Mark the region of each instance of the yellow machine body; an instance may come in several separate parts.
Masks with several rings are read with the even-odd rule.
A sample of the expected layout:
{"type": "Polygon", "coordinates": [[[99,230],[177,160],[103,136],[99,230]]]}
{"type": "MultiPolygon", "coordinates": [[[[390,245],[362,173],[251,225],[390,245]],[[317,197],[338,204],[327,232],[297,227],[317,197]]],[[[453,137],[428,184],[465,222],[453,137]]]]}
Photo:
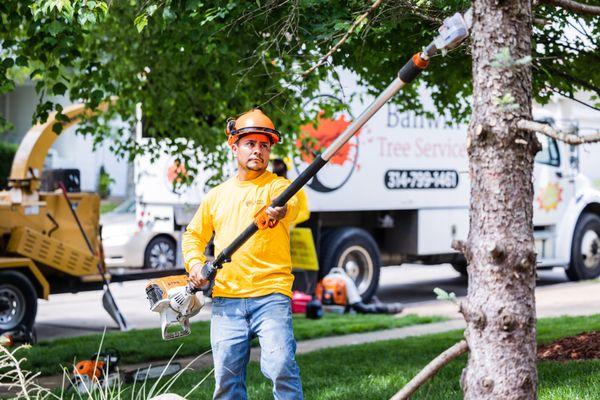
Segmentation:
{"type": "MultiPolygon", "coordinates": [[[[97,268],[99,258],[91,253],[64,196],[60,191],[50,192],[39,192],[44,161],[49,150],[58,136],[52,129],[54,123],[61,123],[64,129],[79,122],[82,116],[93,114],[82,103],[63,108],[63,113],[72,119],[68,123],[56,121],[55,114],[51,115],[45,123],[36,125],[29,130],[21,142],[14,158],[8,183],[9,189],[0,192],[0,268],[5,270],[11,268],[28,269],[39,286],[43,288],[42,292],[45,298],[53,291],[50,277],[54,276],[58,279],[66,274],[89,282],[101,279],[97,268]]],[[[68,196],[95,253],[98,254],[100,246],[99,239],[100,235],[99,218],[100,199],[96,193],[69,193],[68,196]]],[[[99,107],[99,111],[105,111],[109,104],[105,103],[99,107]]]]}

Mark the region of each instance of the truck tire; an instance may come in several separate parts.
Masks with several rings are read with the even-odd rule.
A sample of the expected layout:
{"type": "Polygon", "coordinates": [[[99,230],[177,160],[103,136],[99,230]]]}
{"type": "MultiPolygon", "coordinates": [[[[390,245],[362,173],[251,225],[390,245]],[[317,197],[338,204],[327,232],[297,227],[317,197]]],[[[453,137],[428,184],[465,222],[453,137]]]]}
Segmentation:
{"type": "Polygon", "coordinates": [[[35,288],[27,276],[20,272],[11,270],[0,271],[0,333],[12,330],[20,326],[25,326],[28,330],[32,330],[37,310],[37,296],[35,288]]]}
{"type": "Polygon", "coordinates": [[[585,213],[580,218],[576,226],[572,244],[570,265],[566,271],[566,275],[570,280],[575,281],[595,278],[600,276],[600,218],[597,214],[585,213]]]}
{"type": "Polygon", "coordinates": [[[152,239],[146,247],[144,259],[144,268],[158,270],[172,269],[176,267],[176,244],[171,238],[164,236],[159,236],[152,239]]]}
{"type": "Polygon", "coordinates": [[[340,228],[326,232],[321,243],[320,251],[321,255],[320,260],[320,268],[321,278],[329,272],[331,268],[335,266],[344,268],[346,272],[355,282],[359,292],[364,302],[368,302],[376,292],[379,283],[380,269],[380,257],[378,247],[371,235],[365,230],[357,228],[340,228]]]}

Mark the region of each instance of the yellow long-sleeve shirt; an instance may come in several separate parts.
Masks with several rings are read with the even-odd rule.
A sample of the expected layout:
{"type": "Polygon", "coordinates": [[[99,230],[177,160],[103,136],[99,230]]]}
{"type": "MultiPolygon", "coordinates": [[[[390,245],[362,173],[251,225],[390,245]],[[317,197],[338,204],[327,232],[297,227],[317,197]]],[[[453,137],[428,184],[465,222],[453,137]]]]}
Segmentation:
{"type": "MultiPolygon", "coordinates": [[[[236,176],[209,191],[183,235],[182,246],[184,263],[187,271],[196,264],[205,262],[204,250],[213,233],[214,237],[215,254],[219,254],[228,245],[253,221],[255,215],[262,207],[271,203],[290,183],[287,179],[280,177],[266,170],[262,175],[255,179],[241,182],[236,176]]],[[[214,297],[256,297],[279,292],[290,297],[293,280],[290,250],[290,222],[296,218],[298,211],[298,201],[295,195],[287,204],[288,208],[286,216],[273,228],[258,231],[233,254],[231,262],[226,264],[217,274],[213,291],[214,297]]]]}

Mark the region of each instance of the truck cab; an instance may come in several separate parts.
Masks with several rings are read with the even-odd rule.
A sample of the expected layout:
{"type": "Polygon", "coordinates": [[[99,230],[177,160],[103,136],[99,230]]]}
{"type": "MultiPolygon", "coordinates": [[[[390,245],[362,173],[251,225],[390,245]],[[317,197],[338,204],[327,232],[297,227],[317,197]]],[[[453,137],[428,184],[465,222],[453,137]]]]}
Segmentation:
{"type": "Polygon", "coordinates": [[[542,147],[535,159],[536,165],[534,171],[534,234],[539,267],[564,267],[567,275],[572,280],[591,279],[600,275],[600,193],[593,186],[592,182],[579,170],[579,148],[559,142],[552,138],[537,135],[542,147]]]}

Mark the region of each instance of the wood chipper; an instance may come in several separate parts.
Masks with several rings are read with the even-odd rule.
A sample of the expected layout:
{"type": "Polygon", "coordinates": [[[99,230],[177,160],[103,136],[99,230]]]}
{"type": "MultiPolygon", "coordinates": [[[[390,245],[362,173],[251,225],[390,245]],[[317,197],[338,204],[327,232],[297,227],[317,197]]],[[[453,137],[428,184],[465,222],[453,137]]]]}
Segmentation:
{"type": "MultiPolygon", "coordinates": [[[[118,309],[110,292],[101,257],[102,252],[99,221],[99,196],[94,193],[67,193],[64,187],[53,192],[40,192],[43,165],[48,151],[58,136],[53,130],[53,125],[59,121],[53,115],[44,123],[32,127],[21,142],[14,159],[8,183],[9,189],[0,192],[0,333],[17,329],[31,329],[36,315],[38,298],[47,299],[50,294],[85,290],[104,289],[103,305],[122,329],[127,327],[118,309]]],[[[70,122],[61,122],[64,129],[78,122],[83,114],[92,112],[82,104],[66,107],[62,113],[70,118],[70,122]]],[[[102,104],[97,111],[105,111],[108,104],[102,104]]]]}

